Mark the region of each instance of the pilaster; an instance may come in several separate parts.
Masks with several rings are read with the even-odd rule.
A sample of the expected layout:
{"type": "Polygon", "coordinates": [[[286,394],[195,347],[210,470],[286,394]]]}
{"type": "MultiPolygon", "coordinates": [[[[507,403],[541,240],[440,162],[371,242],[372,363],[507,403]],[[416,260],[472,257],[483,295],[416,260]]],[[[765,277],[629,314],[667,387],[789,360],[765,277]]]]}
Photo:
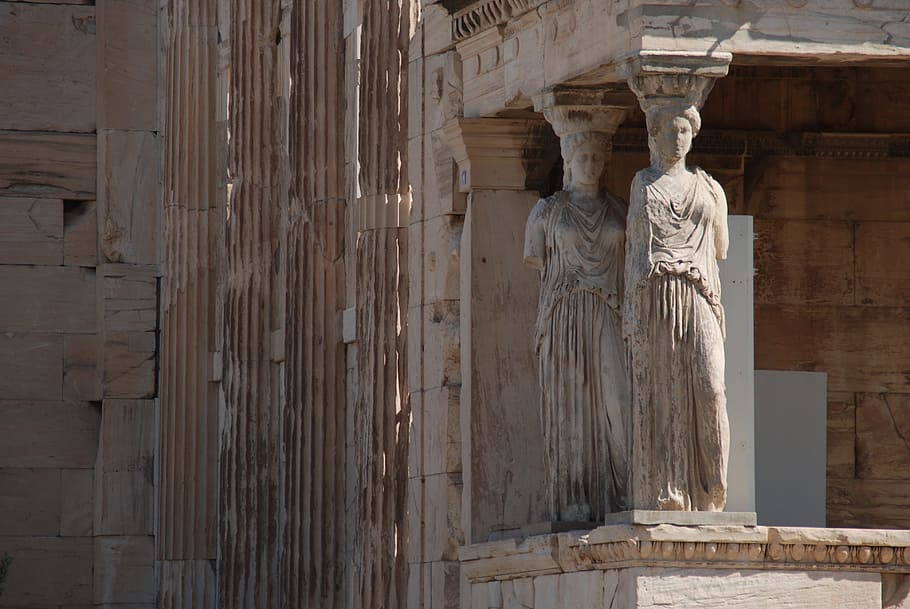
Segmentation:
{"type": "Polygon", "coordinates": [[[538,424],[538,387],[532,337],[537,305],[538,277],[522,263],[522,245],[527,217],[540,195],[558,153],[557,140],[543,119],[458,118],[448,121],[445,128],[457,167],[457,189],[469,194],[460,249],[460,347],[461,369],[460,422],[463,472],[462,519],[465,541],[486,541],[491,536],[543,518],[542,452],[537,450],[542,441],[538,424]]]}
{"type": "Polygon", "coordinates": [[[526,119],[476,118],[456,118],[447,122],[444,128],[458,168],[457,185],[459,191],[466,193],[478,190],[535,190],[542,186],[558,151],[555,140],[543,120],[526,119]]]}

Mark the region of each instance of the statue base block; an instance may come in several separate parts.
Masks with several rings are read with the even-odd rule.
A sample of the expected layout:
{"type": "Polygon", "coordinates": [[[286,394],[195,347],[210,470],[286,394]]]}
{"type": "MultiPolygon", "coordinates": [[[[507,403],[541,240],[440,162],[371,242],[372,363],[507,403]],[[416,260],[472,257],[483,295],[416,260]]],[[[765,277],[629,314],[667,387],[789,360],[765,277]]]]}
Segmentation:
{"type": "Polygon", "coordinates": [[[683,526],[726,525],[736,525],[753,527],[757,525],[756,512],[716,512],[694,511],[631,510],[608,514],[605,521],[607,525],[626,524],[656,525],[661,524],[670,524],[683,526]]]}
{"type": "Polygon", "coordinates": [[[762,609],[770,607],[877,609],[908,606],[910,594],[910,531],[769,527],[730,525],[697,526],[624,524],[603,526],[592,530],[548,534],[465,546],[459,550],[462,573],[467,582],[462,595],[462,609],[762,609]]]}

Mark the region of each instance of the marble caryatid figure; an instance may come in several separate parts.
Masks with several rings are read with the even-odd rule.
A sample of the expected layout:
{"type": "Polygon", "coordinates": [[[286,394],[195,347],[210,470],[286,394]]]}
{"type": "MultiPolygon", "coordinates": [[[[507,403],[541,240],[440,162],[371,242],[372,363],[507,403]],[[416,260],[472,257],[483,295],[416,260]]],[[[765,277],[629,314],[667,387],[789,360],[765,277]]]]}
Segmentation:
{"type": "Polygon", "coordinates": [[[591,130],[598,120],[582,112],[573,122],[557,110],[544,111],[560,138],[564,167],[564,189],[536,203],[527,222],[524,256],[526,263],[542,273],[536,333],[545,457],[547,500],[551,518],[555,521],[601,521],[607,512],[628,509],[629,394],[620,316],[623,286],[626,203],[603,189],[602,180],[614,125],[609,132],[591,130]]]}
{"type": "Polygon", "coordinates": [[[718,259],[725,259],[728,247],[727,202],[721,186],[700,168],[686,166],[686,157],[700,128],[699,104],[690,97],[650,95],[632,82],[646,115],[652,166],[637,173],[632,184],[627,222],[624,327],[629,348],[632,383],[633,451],[633,507],[637,509],[723,511],[725,503],[729,435],[724,382],[724,312],[721,304],[718,259]]]}

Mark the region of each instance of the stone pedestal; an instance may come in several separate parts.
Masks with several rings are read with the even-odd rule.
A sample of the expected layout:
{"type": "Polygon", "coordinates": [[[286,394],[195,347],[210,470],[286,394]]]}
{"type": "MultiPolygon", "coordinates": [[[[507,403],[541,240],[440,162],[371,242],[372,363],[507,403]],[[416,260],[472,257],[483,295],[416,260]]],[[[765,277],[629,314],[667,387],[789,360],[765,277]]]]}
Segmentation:
{"type": "Polygon", "coordinates": [[[876,609],[905,606],[910,568],[910,531],[732,526],[694,526],[626,524],[466,546],[459,550],[462,572],[471,591],[462,598],[462,609],[649,609],[761,609],[778,607],[876,609]]]}

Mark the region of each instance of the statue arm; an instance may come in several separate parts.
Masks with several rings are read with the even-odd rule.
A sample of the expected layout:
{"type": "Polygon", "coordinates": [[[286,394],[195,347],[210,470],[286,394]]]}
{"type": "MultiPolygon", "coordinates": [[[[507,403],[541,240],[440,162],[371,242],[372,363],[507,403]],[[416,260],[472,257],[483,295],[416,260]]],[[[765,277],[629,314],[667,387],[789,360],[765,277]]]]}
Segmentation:
{"type": "Polygon", "coordinates": [[[726,260],[729,246],[728,207],[726,197],[722,187],[716,181],[712,179],[712,186],[714,191],[717,208],[715,219],[714,233],[716,257],[719,260],[726,260]]]}
{"type": "Polygon", "coordinates": [[[525,232],[524,255],[524,261],[526,265],[539,271],[543,270],[545,262],[545,253],[546,247],[544,225],[544,217],[547,200],[541,198],[532,210],[528,218],[525,232]]]}

